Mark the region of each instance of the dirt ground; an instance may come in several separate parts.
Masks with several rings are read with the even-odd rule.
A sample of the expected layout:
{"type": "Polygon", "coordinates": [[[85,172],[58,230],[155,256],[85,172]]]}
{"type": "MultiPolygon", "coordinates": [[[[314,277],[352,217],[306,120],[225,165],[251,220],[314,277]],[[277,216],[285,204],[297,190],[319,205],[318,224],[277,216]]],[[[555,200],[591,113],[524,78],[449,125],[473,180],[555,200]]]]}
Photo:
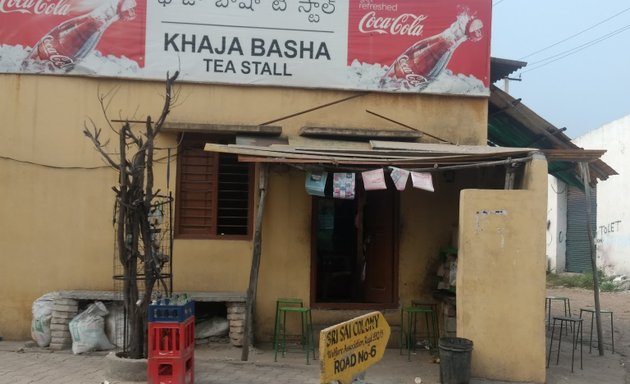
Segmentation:
{"type": "MultiPolygon", "coordinates": [[[[624,291],[620,292],[600,292],[600,300],[601,310],[606,309],[613,312],[613,321],[615,330],[615,352],[619,352],[622,355],[626,356],[630,346],[630,291],[624,291]]],[[[594,307],[594,296],[593,291],[579,288],[547,287],[547,296],[555,296],[568,297],[570,301],[572,316],[580,316],[580,308],[590,307],[594,307]]],[[[606,350],[612,349],[610,334],[610,324],[609,315],[601,314],[604,345],[606,350]]],[[[584,312],[584,337],[587,338],[590,331],[590,314],[584,312]]],[[[563,314],[562,302],[554,301],[552,305],[552,315],[559,315],[563,314]]],[[[594,325],[593,337],[595,340],[596,336],[595,327],[594,325]]]]}
{"type": "MultiPolygon", "coordinates": [[[[626,364],[630,350],[630,291],[623,291],[619,292],[604,292],[600,293],[600,301],[601,309],[606,309],[613,312],[615,355],[619,355],[622,360],[618,363],[625,368],[626,373],[624,381],[627,383],[630,376],[630,363],[626,364]]],[[[580,308],[593,307],[595,301],[593,291],[579,288],[547,287],[547,296],[569,297],[570,301],[572,315],[578,317],[580,314],[580,308]]],[[[612,347],[610,329],[610,319],[608,314],[601,314],[604,346],[604,353],[608,356],[612,351],[612,347]]],[[[589,339],[591,318],[590,314],[584,313],[583,336],[587,344],[589,339]]],[[[552,316],[557,315],[563,315],[563,307],[561,301],[554,301],[552,305],[552,316]]],[[[597,355],[596,330],[596,326],[593,326],[593,355],[597,355]]],[[[584,352],[589,353],[585,343],[584,352]]],[[[606,368],[600,365],[600,370],[606,368]]]]}

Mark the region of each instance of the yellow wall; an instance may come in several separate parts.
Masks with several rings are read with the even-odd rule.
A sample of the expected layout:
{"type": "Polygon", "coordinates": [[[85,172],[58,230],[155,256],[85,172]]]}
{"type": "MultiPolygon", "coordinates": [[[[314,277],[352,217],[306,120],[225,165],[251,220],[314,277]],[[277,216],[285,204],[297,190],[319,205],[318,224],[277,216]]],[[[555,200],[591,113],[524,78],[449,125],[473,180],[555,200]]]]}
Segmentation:
{"type": "Polygon", "coordinates": [[[474,344],[472,356],[472,376],[490,379],[541,383],[545,381],[545,344],[543,303],[545,295],[545,234],[546,206],[539,203],[546,200],[546,182],[547,164],[544,159],[535,159],[527,167],[523,190],[466,190],[462,192],[460,204],[460,232],[457,286],[457,336],[472,340],[474,344]]]}
{"type": "MultiPolygon", "coordinates": [[[[272,168],[268,199],[265,208],[265,218],[262,243],[263,249],[257,299],[257,339],[270,340],[273,330],[276,298],[288,296],[301,298],[308,303],[310,296],[311,197],[304,190],[304,172],[282,166],[276,166],[272,168]]],[[[457,228],[459,191],[465,186],[473,185],[476,178],[460,172],[453,183],[446,182],[439,173],[434,178],[435,193],[409,188],[402,192],[400,200],[399,263],[399,302],[407,306],[414,299],[430,302],[436,301],[431,294],[436,290],[439,249],[451,245],[453,233],[457,228]]],[[[313,313],[313,320],[317,328],[338,323],[366,313],[371,310],[333,310],[315,309],[313,313]]],[[[390,325],[398,326],[400,321],[400,310],[396,309],[381,309],[390,325]]],[[[397,329],[390,340],[390,346],[398,343],[397,329]]]]}
{"type": "MultiPolygon", "coordinates": [[[[31,303],[45,292],[67,289],[109,290],[113,288],[112,273],[114,235],[111,223],[114,197],[111,187],[116,184],[116,172],[106,167],[93,147],[81,132],[85,123],[92,119],[112,141],[110,151],[117,149],[116,137],[107,126],[97,97],[114,90],[108,109],[110,118],[144,119],[148,115],[157,117],[162,107],[163,83],[54,76],[1,75],[0,79],[1,99],[0,106],[0,251],[3,263],[0,274],[0,306],[5,309],[0,317],[0,334],[7,339],[24,339],[29,337],[31,303]]],[[[283,135],[293,137],[305,125],[343,127],[400,129],[397,125],[365,112],[372,111],[459,144],[486,144],[487,99],[479,98],[383,94],[373,93],[323,109],[273,123],[283,127],[283,135]]],[[[257,320],[265,337],[265,326],[273,315],[273,299],[287,293],[308,299],[310,286],[310,198],[303,189],[303,173],[280,166],[272,171],[263,230],[263,251],[258,293],[257,320]]],[[[349,92],[299,89],[179,84],[176,105],[169,117],[169,121],[226,124],[259,124],[353,95],[349,92]]],[[[174,287],[181,291],[246,291],[253,247],[250,241],[176,240],[174,244],[174,287]]],[[[440,214],[434,203],[453,205],[454,201],[441,195],[412,191],[402,194],[401,278],[400,287],[401,301],[410,301],[422,284],[413,274],[413,265],[421,274],[426,259],[436,253],[435,236],[442,243],[450,240],[450,233],[456,218],[456,207],[445,208],[448,213],[437,227],[424,223],[420,212],[410,213],[408,207],[427,208],[426,216],[440,214]]],[[[163,192],[175,190],[175,161],[171,163],[170,190],[166,182],[166,160],[156,163],[156,184],[163,192]]],[[[176,146],[176,134],[163,134],[160,147],[176,146]]],[[[166,151],[159,151],[157,158],[166,156],[166,151]]]]}
{"type": "MultiPolygon", "coordinates": [[[[0,87],[3,91],[0,112],[0,249],[3,265],[0,272],[0,306],[5,309],[0,317],[0,334],[7,339],[28,339],[31,302],[46,292],[67,289],[111,290],[114,237],[111,221],[117,172],[106,167],[81,131],[85,122],[92,119],[112,141],[111,152],[116,150],[116,138],[108,128],[97,96],[116,89],[109,111],[110,118],[144,119],[147,114],[157,117],[162,107],[163,84],[156,82],[120,81],[71,77],[0,75],[0,87]]],[[[453,231],[460,221],[460,272],[458,276],[458,335],[474,340],[473,376],[544,382],[544,336],[542,300],[544,296],[544,235],[546,162],[538,159],[528,166],[523,190],[465,190],[459,197],[462,189],[503,182],[495,172],[476,170],[456,172],[454,181],[448,183],[440,174],[434,177],[436,193],[408,189],[400,195],[399,302],[406,305],[413,299],[430,299],[439,249],[450,244],[453,231]],[[505,210],[509,215],[477,215],[482,210],[505,210]]],[[[256,312],[257,338],[269,340],[276,297],[289,295],[310,299],[310,237],[311,197],[305,192],[303,172],[280,164],[272,167],[263,227],[263,242],[256,312]]],[[[375,93],[274,123],[283,127],[283,135],[292,139],[303,125],[320,126],[401,129],[365,111],[369,110],[459,144],[486,144],[487,100],[478,98],[382,94],[375,93]]],[[[354,93],[334,91],[179,84],[177,104],[168,120],[180,122],[228,124],[261,124],[349,96],[354,93]]],[[[176,240],[174,246],[174,287],[180,291],[246,291],[252,251],[251,241],[195,240],[176,240]]],[[[316,323],[325,324],[348,319],[365,311],[319,311],[314,314],[316,323]]],[[[157,186],[163,191],[175,191],[175,161],[171,161],[170,189],[166,181],[166,159],[156,163],[157,186]]],[[[176,146],[177,135],[165,132],[159,142],[160,147],[176,146]]],[[[390,324],[398,323],[398,308],[384,311],[390,324]]],[[[157,158],[166,156],[166,151],[159,151],[157,158]]]]}

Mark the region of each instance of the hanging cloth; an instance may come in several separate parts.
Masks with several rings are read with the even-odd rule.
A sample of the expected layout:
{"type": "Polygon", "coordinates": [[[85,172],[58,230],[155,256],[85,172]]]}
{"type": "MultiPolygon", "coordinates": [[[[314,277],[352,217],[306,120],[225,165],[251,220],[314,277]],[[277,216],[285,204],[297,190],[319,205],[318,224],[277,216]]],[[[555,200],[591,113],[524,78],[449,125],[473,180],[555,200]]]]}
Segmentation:
{"type": "Polygon", "coordinates": [[[405,189],[410,172],[406,170],[395,167],[390,167],[391,171],[390,176],[396,187],[397,191],[404,191],[405,189]]]}
{"type": "Polygon", "coordinates": [[[355,193],[355,173],[334,173],[333,180],[333,197],[341,199],[354,199],[355,193]]]}
{"type": "Polygon", "coordinates": [[[305,187],[307,192],[311,195],[325,197],[325,188],[328,174],[324,170],[319,172],[306,172],[305,187]]]}
{"type": "Polygon", "coordinates": [[[434,190],[431,173],[423,172],[411,172],[412,184],[414,188],[416,188],[432,192],[434,192],[434,190]]]}
{"type": "Polygon", "coordinates": [[[384,172],[382,168],[362,172],[361,174],[363,182],[364,188],[366,191],[373,190],[383,190],[387,188],[385,181],[384,172]]]}

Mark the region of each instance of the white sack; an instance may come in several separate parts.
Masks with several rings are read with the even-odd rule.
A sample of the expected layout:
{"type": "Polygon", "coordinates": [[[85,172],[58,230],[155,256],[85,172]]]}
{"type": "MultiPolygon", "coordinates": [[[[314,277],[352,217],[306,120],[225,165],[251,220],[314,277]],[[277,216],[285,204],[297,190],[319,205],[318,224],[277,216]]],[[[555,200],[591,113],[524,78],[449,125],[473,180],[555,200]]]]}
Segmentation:
{"type": "Polygon", "coordinates": [[[108,312],[104,304],[97,301],[89,306],[87,309],[76,316],[69,322],[69,327],[72,338],[72,350],[74,354],[78,354],[98,350],[107,350],[115,348],[109,341],[104,331],[104,317],[108,312]]]}
{"type": "Polygon", "coordinates": [[[207,338],[213,336],[223,336],[228,334],[229,328],[229,321],[225,318],[216,316],[209,319],[198,322],[195,326],[195,339],[202,339],[207,338]]]}
{"type": "Polygon", "coordinates": [[[51,341],[51,328],[50,328],[54,303],[55,298],[58,296],[58,293],[47,293],[34,301],[32,305],[32,314],[31,333],[32,339],[36,342],[39,347],[47,347],[51,341]]]}

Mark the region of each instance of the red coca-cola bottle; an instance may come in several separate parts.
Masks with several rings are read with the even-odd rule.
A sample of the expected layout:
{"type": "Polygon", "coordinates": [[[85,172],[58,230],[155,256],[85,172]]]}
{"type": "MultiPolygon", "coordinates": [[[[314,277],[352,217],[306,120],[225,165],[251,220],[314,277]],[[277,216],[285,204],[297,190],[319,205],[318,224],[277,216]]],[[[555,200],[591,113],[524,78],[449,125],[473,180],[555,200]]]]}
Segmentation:
{"type": "Polygon", "coordinates": [[[73,69],[75,65],[89,54],[97,44],[105,31],[111,24],[119,20],[132,20],[135,16],[136,0],[108,0],[90,12],[65,21],[55,27],[44,35],[33,48],[28,56],[22,63],[22,69],[26,71],[42,71],[67,72],[73,69]]]}
{"type": "Polygon", "coordinates": [[[439,34],[420,40],[407,49],[394,61],[380,81],[380,88],[403,88],[421,90],[430,84],[442,71],[447,65],[457,47],[466,40],[476,42],[482,38],[481,30],[483,26],[481,20],[472,17],[466,13],[461,13],[451,26],[439,34]]]}

